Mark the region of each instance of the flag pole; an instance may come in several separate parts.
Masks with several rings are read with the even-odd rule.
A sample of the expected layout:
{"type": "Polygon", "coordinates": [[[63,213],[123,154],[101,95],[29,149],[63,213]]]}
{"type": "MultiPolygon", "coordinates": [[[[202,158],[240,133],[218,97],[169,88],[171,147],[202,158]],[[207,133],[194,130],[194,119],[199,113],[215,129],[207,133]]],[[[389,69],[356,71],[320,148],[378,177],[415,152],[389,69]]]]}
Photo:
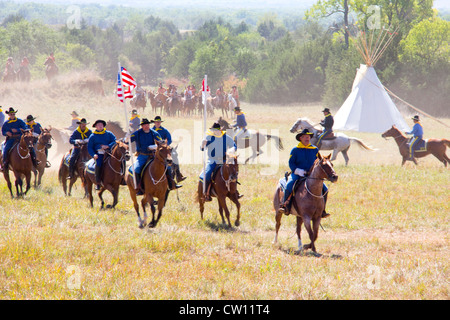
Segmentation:
{"type": "MultiPolygon", "coordinates": [[[[207,75],[205,75],[204,80],[204,86],[201,88],[205,91],[202,92],[202,97],[204,97],[204,108],[203,112],[204,116],[203,129],[203,134],[204,138],[206,134],[207,118],[207,87],[208,89],[207,82],[207,75]]],[[[206,147],[203,151],[203,174],[204,172],[203,181],[203,194],[207,193],[206,192],[206,152],[207,154],[206,147]]]]}
{"type": "MultiPolygon", "coordinates": [[[[125,116],[126,124],[126,131],[128,135],[130,132],[130,128],[129,123],[128,114],[126,106],[125,92],[123,87],[123,83],[121,65],[118,61],[118,65],[121,88],[123,96],[123,104],[125,116]]],[[[131,167],[132,169],[133,174],[132,176],[135,189],[137,189],[137,185],[136,180],[134,168],[134,156],[132,152],[130,152],[131,167]]],[[[131,150],[131,137],[129,137],[128,140],[129,150],[131,150]]]]}

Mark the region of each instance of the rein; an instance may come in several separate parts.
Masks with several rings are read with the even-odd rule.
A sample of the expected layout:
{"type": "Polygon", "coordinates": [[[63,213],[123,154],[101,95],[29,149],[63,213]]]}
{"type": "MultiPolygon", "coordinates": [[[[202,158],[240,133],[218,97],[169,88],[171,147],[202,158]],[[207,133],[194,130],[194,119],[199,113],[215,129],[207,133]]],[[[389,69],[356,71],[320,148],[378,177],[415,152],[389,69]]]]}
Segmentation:
{"type": "Polygon", "coordinates": [[[160,179],[156,181],[153,177],[151,173],[151,167],[149,167],[149,171],[148,169],[149,175],[154,185],[156,185],[165,180],[166,178],[166,174],[168,167],[169,166],[165,166],[165,162],[163,158],[158,154],[160,153],[156,153],[155,159],[161,161],[161,162],[165,167],[165,169],[160,179]]]}
{"type": "Polygon", "coordinates": [[[124,168],[122,171],[122,165],[120,171],[115,170],[112,166],[111,163],[111,158],[119,162],[120,166],[125,156],[125,154],[122,154],[122,156],[119,160],[115,155],[114,157],[113,153],[109,153],[107,154],[111,157],[108,160],[108,164],[112,171],[120,175],[123,175],[124,173],[124,168]]]}
{"type": "MultiPolygon", "coordinates": [[[[329,191],[329,188],[323,195],[319,195],[319,196],[314,194],[309,190],[307,180],[309,179],[316,180],[320,180],[324,181],[326,179],[324,178],[320,178],[306,177],[305,186],[306,189],[308,193],[314,197],[319,198],[324,198],[325,196],[329,191]]],[[[325,171],[321,165],[319,165],[320,169],[328,176],[327,172],[325,171]]]]}
{"type": "Polygon", "coordinates": [[[22,160],[26,159],[30,157],[30,153],[28,148],[24,149],[20,145],[20,141],[17,145],[17,151],[19,156],[22,160]],[[23,157],[20,153],[20,150],[25,151],[27,151],[27,154],[24,156],[23,157]]]}

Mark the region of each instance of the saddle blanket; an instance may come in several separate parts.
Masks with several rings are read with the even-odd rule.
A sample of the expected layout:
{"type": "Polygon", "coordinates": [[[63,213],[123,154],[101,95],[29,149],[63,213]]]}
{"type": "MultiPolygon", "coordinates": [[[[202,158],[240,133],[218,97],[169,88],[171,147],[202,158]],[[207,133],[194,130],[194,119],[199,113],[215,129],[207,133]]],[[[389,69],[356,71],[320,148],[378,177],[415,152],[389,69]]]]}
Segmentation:
{"type": "Polygon", "coordinates": [[[429,140],[421,140],[421,141],[417,143],[414,147],[414,151],[417,152],[423,152],[427,151],[427,141],[429,140]]]}
{"type": "Polygon", "coordinates": [[[87,162],[85,166],[86,166],[86,170],[88,173],[95,174],[95,172],[96,160],[92,158],[93,159],[91,159],[87,162]]]}
{"type": "Polygon", "coordinates": [[[69,167],[69,161],[71,153],[70,155],[70,153],[68,154],[64,157],[63,164],[68,167],[69,167]]]}

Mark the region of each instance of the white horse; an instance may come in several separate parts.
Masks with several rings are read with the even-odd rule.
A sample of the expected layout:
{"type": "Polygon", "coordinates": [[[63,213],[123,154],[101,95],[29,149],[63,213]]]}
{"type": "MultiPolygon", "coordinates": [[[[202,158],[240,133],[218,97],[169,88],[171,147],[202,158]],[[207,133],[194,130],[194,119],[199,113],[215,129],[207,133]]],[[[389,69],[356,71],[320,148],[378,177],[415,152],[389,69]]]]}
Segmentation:
{"type": "MultiPolygon", "coordinates": [[[[337,158],[337,154],[341,152],[345,160],[345,164],[348,165],[349,158],[347,153],[350,147],[351,142],[355,141],[362,149],[372,151],[376,150],[368,146],[361,140],[357,138],[353,137],[349,137],[342,133],[335,133],[335,139],[329,140],[322,140],[321,149],[324,150],[333,150],[333,153],[331,161],[333,161],[337,158]]],[[[311,144],[316,144],[318,139],[318,135],[320,134],[320,130],[314,127],[307,118],[298,118],[290,130],[291,133],[295,133],[302,130],[307,129],[314,134],[311,140],[311,144]]]]}

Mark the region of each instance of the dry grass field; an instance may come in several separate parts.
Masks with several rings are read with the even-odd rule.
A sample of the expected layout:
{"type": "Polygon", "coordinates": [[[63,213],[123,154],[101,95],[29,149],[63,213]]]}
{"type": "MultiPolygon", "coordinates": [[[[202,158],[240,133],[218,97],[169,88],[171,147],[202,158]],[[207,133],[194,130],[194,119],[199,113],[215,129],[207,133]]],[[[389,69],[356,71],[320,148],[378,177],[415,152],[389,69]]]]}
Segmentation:
{"type": "MultiPolygon", "coordinates": [[[[44,174],[42,188],[32,190],[22,199],[11,199],[4,178],[0,180],[0,299],[137,299],[204,300],[381,299],[385,300],[406,299],[449,300],[449,256],[450,170],[432,156],[420,159],[417,167],[410,163],[400,168],[401,158],[394,140],[384,140],[379,134],[348,132],[378,150],[370,153],[353,144],[349,152],[350,161],[347,168],[340,154],[334,164],[340,180],[334,184],[327,183],[330,189],[328,209],[332,216],[323,221],[316,246],[321,257],[296,253],[295,217],[283,217],[278,246],[272,244],[275,224],[272,198],[278,180],[288,168],[287,161],[290,149],[297,144],[289,129],[297,117],[307,117],[316,122],[322,118],[321,105],[272,106],[241,103],[250,128],[264,130],[281,137],[285,148],[277,154],[271,142],[258,163],[241,165],[239,174],[242,210],[241,226],[228,229],[222,225],[216,201],[206,204],[205,219],[201,220],[195,196],[201,165],[200,141],[202,120],[200,116],[166,118],[163,125],[174,133],[174,145],[180,144],[181,170],[188,178],[178,192],[171,194],[159,225],[154,229],[140,230],[127,187],[121,187],[119,203],[115,210],[99,210],[99,199],[94,196],[94,209],[90,209],[78,181],[72,197],[65,197],[57,178],[57,171],[61,157],[50,150],[52,168],[44,174]]],[[[12,106],[19,110],[19,118],[32,113],[43,126],[66,127],[70,124],[70,112],[75,109],[92,123],[98,118],[106,120],[119,120],[125,125],[123,106],[108,88],[104,97],[77,90],[70,85],[72,78],[62,78],[51,86],[45,81],[36,81],[28,88],[6,87],[2,82],[0,104],[5,108],[12,106]]],[[[423,121],[426,138],[450,138],[449,129],[425,117],[423,121]]],[[[412,113],[403,113],[410,126],[412,113]]],[[[149,108],[141,116],[154,117],[149,108]]],[[[303,231],[303,243],[309,243],[307,233],[303,231]]],[[[233,222],[237,210],[232,206],[231,214],[233,222]]],[[[113,198],[106,193],[107,204],[113,198]]],[[[440,119],[449,125],[450,119],[440,119]]]]}

